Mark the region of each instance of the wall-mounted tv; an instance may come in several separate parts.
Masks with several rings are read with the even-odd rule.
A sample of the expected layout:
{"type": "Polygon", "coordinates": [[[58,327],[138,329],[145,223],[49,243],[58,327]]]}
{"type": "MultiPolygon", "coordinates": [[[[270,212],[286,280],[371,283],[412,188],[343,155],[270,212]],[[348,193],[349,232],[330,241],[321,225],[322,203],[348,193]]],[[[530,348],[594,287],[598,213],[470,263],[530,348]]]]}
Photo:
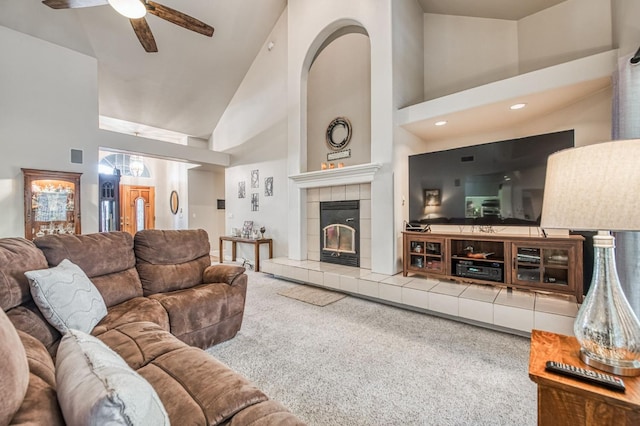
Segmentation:
{"type": "Polygon", "coordinates": [[[552,133],[409,156],[409,217],[412,224],[443,224],[516,225],[539,226],[542,207],[547,159],[550,154],[574,146],[574,130],[552,133]]]}

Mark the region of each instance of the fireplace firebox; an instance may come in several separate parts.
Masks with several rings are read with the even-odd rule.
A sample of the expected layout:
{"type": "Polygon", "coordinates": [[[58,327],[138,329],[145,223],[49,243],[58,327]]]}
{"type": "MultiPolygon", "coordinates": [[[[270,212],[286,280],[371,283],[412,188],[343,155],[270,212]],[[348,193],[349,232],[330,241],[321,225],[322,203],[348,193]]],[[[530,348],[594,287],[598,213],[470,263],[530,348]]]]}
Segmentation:
{"type": "Polygon", "coordinates": [[[360,229],[359,200],[351,200],[347,201],[342,201],[320,202],[320,261],[350,266],[360,267],[360,229]]]}

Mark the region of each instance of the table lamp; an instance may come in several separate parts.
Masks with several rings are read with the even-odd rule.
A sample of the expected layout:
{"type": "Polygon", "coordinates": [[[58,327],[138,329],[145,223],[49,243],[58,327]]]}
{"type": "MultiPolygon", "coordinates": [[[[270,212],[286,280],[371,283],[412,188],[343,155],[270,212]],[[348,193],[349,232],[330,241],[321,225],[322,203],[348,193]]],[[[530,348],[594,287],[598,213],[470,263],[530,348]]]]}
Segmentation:
{"type": "Polygon", "coordinates": [[[640,231],[640,213],[637,199],[640,195],[640,139],[607,142],[564,150],[548,156],[541,224],[541,228],[598,231],[594,238],[594,267],[591,285],[575,319],[574,334],[581,347],[580,358],[588,365],[617,375],[630,376],[640,375],[640,323],[624,294],[616,269],[613,231],[640,231]]]}

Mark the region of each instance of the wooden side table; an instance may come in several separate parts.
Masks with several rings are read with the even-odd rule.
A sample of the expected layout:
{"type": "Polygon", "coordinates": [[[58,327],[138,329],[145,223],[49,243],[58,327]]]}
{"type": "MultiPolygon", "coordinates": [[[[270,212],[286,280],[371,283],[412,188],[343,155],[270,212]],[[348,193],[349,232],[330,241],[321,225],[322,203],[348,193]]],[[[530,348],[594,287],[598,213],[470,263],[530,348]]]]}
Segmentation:
{"type": "Polygon", "coordinates": [[[223,251],[224,247],[224,241],[230,241],[232,244],[232,261],[236,261],[236,244],[239,243],[254,244],[255,260],[255,271],[260,271],[260,251],[259,249],[261,244],[268,244],[269,258],[272,258],[273,254],[273,244],[271,238],[262,238],[256,239],[228,236],[219,236],[219,251],[220,263],[223,263],[224,257],[223,251]]]}
{"type": "Polygon", "coordinates": [[[529,367],[529,376],[538,386],[538,425],[569,426],[597,426],[601,425],[622,426],[640,425],[640,377],[622,377],[626,387],[626,393],[617,392],[585,382],[546,371],[544,366],[548,360],[557,361],[600,372],[584,364],[579,357],[580,346],[574,337],[537,330],[533,330],[531,336],[531,347],[529,367]]]}

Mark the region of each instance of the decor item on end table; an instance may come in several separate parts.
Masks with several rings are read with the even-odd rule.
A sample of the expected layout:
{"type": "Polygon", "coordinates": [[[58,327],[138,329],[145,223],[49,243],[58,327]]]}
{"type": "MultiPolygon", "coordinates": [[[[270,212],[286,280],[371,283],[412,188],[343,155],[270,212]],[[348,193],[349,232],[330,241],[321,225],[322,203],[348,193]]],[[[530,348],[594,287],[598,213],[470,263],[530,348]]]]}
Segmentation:
{"type": "Polygon", "coordinates": [[[633,202],[640,190],[640,168],[637,163],[640,153],[640,139],[608,142],[560,151],[548,158],[541,227],[576,230],[595,230],[599,233],[594,237],[594,270],[590,289],[579,311],[574,324],[574,333],[581,347],[580,357],[586,364],[611,373],[627,376],[640,375],[640,322],[624,295],[617,273],[614,252],[614,238],[609,231],[640,231],[640,217],[633,202]]]}

